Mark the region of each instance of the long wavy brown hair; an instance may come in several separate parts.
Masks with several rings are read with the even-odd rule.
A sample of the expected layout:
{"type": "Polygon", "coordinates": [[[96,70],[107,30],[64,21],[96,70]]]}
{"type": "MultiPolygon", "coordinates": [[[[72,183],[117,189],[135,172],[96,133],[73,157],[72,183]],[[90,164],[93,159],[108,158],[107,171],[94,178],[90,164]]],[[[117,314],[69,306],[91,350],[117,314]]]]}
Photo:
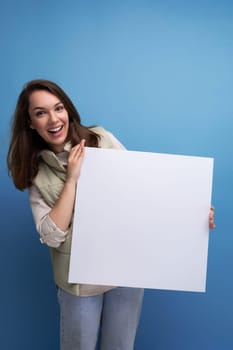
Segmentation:
{"type": "Polygon", "coordinates": [[[7,158],[7,162],[9,173],[13,180],[15,187],[20,190],[23,190],[31,186],[33,180],[38,173],[39,157],[38,158],[39,152],[43,149],[49,149],[48,145],[35,130],[31,129],[29,123],[30,119],[29,112],[29,100],[30,96],[34,91],[41,90],[47,91],[58,97],[63,104],[68,113],[70,122],[67,140],[71,142],[72,146],[80,142],[81,138],[86,140],[85,145],[89,147],[98,147],[98,142],[99,136],[88,128],[82,125],[80,115],[70,99],[67,95],[56,83],[46,80],[32,80],[25,85],[18,98],[14,115],[13,116],[11,132],[11,138],[7,158]]]}

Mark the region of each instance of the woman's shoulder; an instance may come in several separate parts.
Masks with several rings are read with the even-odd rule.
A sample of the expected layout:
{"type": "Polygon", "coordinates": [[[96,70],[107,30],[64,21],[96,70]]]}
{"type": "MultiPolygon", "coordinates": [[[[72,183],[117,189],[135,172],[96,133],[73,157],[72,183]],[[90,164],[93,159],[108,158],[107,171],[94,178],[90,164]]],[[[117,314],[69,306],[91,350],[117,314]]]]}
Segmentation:
{"type": "Polygon", "coordinates": [[[95,127],[88,128],[93,131],[100,136],[100,141],[99,146],[102,148],[108,148],[121,149],[125,149],[125,148],[121,143],[113,134],[113,133],[101,126],[95,126],[95,127]]]}
{"type": "Polygon", "coordinates": [[[89,127],[89,131],[90,130],[101,136],[103,135],[103,136],[107,134],[108,132],[104,127],[100,126],[91,126],[93,127],[89,127]]]}

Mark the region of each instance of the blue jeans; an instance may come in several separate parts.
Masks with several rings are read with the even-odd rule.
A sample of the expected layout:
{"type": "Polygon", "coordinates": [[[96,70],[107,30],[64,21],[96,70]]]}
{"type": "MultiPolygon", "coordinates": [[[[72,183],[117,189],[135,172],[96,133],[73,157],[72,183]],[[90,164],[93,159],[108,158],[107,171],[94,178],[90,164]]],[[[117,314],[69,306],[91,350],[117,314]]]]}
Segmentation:
{"type": "Polygon", "coordinates": [[[135,288],[118,287],[97,296],[85,297],[76,296],[68,293],[61,289],[58,289],[58,299],[60,306],[60,338],[61,350],[95,350],[98,337],[99,335],[99,344],[100,350],[132,350],[134,346],[134,342],[140,315],[143,296],[143,289],[135,288]]]}

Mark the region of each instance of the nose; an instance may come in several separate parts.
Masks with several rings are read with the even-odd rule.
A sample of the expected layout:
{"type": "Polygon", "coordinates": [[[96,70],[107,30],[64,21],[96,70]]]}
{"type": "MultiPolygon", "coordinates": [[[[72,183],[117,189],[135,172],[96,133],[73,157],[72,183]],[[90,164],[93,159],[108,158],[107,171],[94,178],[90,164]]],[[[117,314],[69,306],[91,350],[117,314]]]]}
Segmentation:
{"type": "Polygon", "coordinates": [[[54,111],[50,111],[49,114],[49,120],[51,123],[56,122],[57,118],[57,116],[55,112],[54,111]]]}

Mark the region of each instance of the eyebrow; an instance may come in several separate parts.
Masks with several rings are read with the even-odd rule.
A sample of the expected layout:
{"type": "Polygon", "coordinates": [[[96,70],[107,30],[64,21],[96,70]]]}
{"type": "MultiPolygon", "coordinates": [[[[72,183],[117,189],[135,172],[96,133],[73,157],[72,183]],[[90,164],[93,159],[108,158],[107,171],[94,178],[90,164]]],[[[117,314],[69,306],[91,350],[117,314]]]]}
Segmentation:
{"type": "MultiPolygon", "coordinates": [[[[41,107],[37,106],[39,107],[35,107],[31,110],[33,111],[39,109],[45,110],[44,109],[46,110],[48,108],[42,107],[41,107]]],[[[55,107],[60,104],[62,104],[64,103],[60,101],[56,103],[53,107],[55,107]]]]}

